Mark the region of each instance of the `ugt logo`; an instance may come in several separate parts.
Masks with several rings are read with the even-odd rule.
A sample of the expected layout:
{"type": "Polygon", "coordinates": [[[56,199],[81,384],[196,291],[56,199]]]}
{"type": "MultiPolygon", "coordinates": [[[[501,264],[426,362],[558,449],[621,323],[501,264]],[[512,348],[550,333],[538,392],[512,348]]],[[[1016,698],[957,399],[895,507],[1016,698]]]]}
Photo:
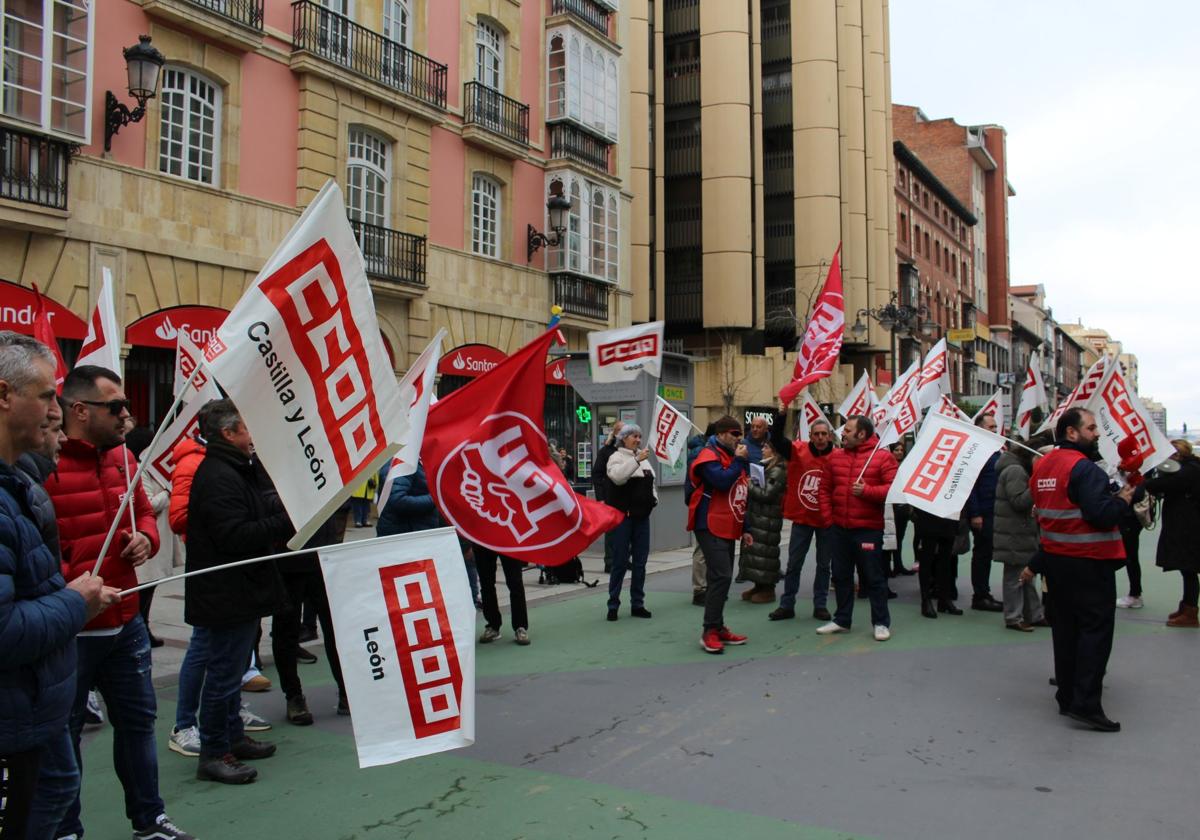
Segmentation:
{"type": "Polygon", "coordinates": [[[798,498],[803,507],[811,511],[819,511],[819,494],[822,478],[821,472],[817,470],[810,470],[801,475],[797,488],[798,498]]]}
{"type": "Polygon", "coordinates": [[[583,511],[569,486],[542,465],[549,457],[537,460],[528,448],[541,438],[540,449],[545,450],[544,437],[539,427],[524,415],[514,412],[503,412],[488,416],[474,431],[471,437],[459,444],[444,461],[437,475],[437,496],[444,501],[444,510],[453,525],[469,539],[499,552],[538,550],[556,545],[574,534],[582,525],[583,511]]]}
{"type": "Polygon", "coordinates": [[[968,433],[946,429],[938,430],[937,435],[903,489],[907,493],[931,501],[940,493],[950,473],[950,468],[969,438],[968,433]]]}
{"type": "Polygon", "coordinates": [[[379,568],[379,575],[398,661],[415,736],[421,738],[457,730],[461,727],[461,709],[463,677],[448,616],[440,587],[435,563],[431,558],[379,568]]]}

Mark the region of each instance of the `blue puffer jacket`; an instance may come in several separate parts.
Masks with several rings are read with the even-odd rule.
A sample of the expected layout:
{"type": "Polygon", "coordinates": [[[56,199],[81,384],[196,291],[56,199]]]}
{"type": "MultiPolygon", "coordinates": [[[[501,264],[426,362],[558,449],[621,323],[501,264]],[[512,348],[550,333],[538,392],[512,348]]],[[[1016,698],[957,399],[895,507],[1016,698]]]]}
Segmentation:
{"type": "Polygon", "coordinates": [[[76,670],[75,636],[85,624],[85,601],[79,593],[66,589],[58,561],[45,544],[39,532],[28,497],[29,484],[8,465],[0,461],[0,755],[26,751],[42,743],[65,725],[75,696],[76,670]]]}
{"type": "Polygon", "coordinates": [[[1000,456],[1000,452],[996,452],[989,457],[980,473],[974,486],[965,504],[965,514],[968,518],[994,516],[998,473],[996,466],[1000,456]]]}
{"type": "Polygon", "coordinates": [[[442,526],[442,521],[430,494],[423,465],[419,465],[415,473],[395,479],[377,524],[377,535],[381,537],[396,534],[437,528],[442,526]]]}

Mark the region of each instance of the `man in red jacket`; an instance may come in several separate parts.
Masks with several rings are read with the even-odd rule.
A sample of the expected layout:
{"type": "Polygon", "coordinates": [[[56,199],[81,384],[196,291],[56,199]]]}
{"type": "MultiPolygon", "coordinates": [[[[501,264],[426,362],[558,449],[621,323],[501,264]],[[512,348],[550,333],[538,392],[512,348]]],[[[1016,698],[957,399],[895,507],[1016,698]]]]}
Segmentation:
{"type": "Polygon", "coordinates": [[[784,434],[786,406],[781,405],[781,410],[771,427],[771,442],[777,452],[788,454],[787,486],[782,513],[792,524],[783,592],[778,607],[767,616],[773,621],[794,618],[801,571],[814,536],[816,540],[816,570],[813,587],[813,617],[828,622],[831,618],[827,605],[833,543],[830,468],[830,456],[834,449],[831,426],[825,421],[819,420],[810,425],[809,440],[789,441],[784,434]]]}
{"type": "Polygon", "coordinates": [[[879,642],[891,638],[886,579],[882,563],[883,508],[888,491],[897,471],[897,461],[887,449],[878,447],[879,439],[869,418],[855,415],[847,419],[843,430],[842,447],[830,456],[834,549],[832,573],[836,594],[837,608],[832,621],[818,628],[816,632],[823,635],[846,632],[850,629],[855,599],[853,578],[856,562],[865,571],[864,585],[868,588],[874,637],[879,642]]]}
{"type": "MultiPolygon", "coordinates": [[[[134,596],[90,621],[77,639],[78,674],[76,695],[70,723],[77,759],[88,691],[95,686],[105,699],[114,732],[114,765],[125,791],[126,813],[132,824],[135,840],[190,840],[191,836],[175,827],[167,817],[158,787],[158,769],[154,738],[156,699],[151,677],[149,637],[134,596]]],[[[99,366],[80,366],[66,376],[61,395],[67,439],[60,452],[58,469],[45,483],[55,508],[61,538],[63,575],[69,581],[92,570],[123,496],[129,491],[123,435],[130,408],[117,373],[99,366]]],[[[135,569],[158,550],[156,518],[140,482],[134,489],[133,505],[136,530],[131,527],[126,510],[99,570],[107,583],[122,590],[138,585],[135,569]]],[[[57,836],[83,835],[78,796],[60,826],[57,836]]]]}

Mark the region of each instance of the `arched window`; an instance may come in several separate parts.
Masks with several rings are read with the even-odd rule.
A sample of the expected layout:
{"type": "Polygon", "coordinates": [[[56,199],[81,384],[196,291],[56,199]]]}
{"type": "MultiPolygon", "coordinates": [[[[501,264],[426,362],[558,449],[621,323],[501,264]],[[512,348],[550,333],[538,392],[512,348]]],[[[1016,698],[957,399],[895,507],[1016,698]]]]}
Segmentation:
{"type": "Polygon", "coordinates": [[[598,105],[601,115],[603,111],[603,100],[596,96],[597,90],[596,83],[597,79],[593,48],[589,45],[583,50],[582,77],[582,87],[584,94],[582,102],[582,120],[586,125],[591,126],[595,123],[598,105]]]}
{"type": "Polygon", "coordinates": [[[548,69],[547,92],[548,100],[547,119],[556,119],[566,116],[566,98],[567,74],[565,40],[561,34],[557,34],[551,39],[548,60],[548,69]]]}
{"type": "Polygon", "coordinates": [[[582,210],[580,194],[580,188],[577,182],[572,182],[570,189],[570,200],[571,204],[568,214],[567,248],[568,268],[575,271],[581,270],[582,228],[582,210]]]}
{"type": "Polygon", "coordinates": [[[500,186],[494,179],[482,174],[475,174],[472,180],[472,251],[482,256],[493,258],[500,258],[499,236],[500,186]]]}
{"type": "Polygon", "coordinates": [[[476,47],[476,61],[475,80],[492,89],[503,92],[504,68],[503,64],[504,46],[504,36],[501,30],[494,22],[481,17],[477,20],[475,41],[476,47]]]}
{"type": "Polygon", "coordinates": [[[617,61],[611,58],[607,61],[607,74],[605,80],[605,103],[606,107],[605,120],[605,131],[609,137],[616,138],[618,131],[618,103],[619,97],[617,61]]]}
{"type": "Polygon", "coordinates": [[[221,90],[215,83],[192,71],[174,67],[167,67],[162,70],[159,169],[164,173],[211,185],[217,185],[216,175],[219,163],[219,146],[221,90]]]}
{"type": "Polygon", "coordinates": [[[608,249],[607,266],[607,279],[614,283],[618,282],[619,259],[618,254],[618,237],[619,233],[617,200],[615,196],[610,196],[608,200],[608,222],[607,245],[608,249]]]}
{"type": "Polygon", "coordinates": [[[568,82],[567,101],[568,115],[576,119],[581,119],[582,84],[581,75],[581,50],[578,36],[572,36],[569,43],[568,60],[568,82]]]}
{"type": "Polygon", "coordinates": [[[605,276],[605,265],[607,250],[605,195],[603,189],[593,185],[590,206],[590,243],[589,266],[591,274],[605,276]]]}
{"type": "Polygon", "coordinates": [[[352,220],[383,228],[389,227],[389,141],[360,127],[351,127],[348,138],[347,177],[347,212],[352,220]]]}
{"type": "Polygon", "coordinates": [[[383,33],[384,37],[411,49],[412,19],[410,5],[410,0],[384,0],[383,33]]]}

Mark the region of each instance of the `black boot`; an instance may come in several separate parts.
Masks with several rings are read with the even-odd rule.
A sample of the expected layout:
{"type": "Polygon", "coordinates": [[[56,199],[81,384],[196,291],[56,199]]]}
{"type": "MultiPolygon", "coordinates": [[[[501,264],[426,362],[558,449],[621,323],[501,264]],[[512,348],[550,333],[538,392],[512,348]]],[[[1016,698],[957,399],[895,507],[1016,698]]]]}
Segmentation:
{"type": "Polygon", "coordinates": [[[254,781],[257,776],[257,770],[242,763],[230,752],[222,756],[200,756],[197,769],[196,778],[200,780],[214,781],[226,784],[246,784],[254,781]]]}
{"type": "Polygon", "coordinates": [[[921,602],[921,615],[927,618],[936,619],[938,616],[932,600],[924,597],[921,602]]]}
{"type": "Polygon", "coordinates": [[[288,698],[286,716],[288,721],[296,725],[303,726],[311,725],[313,722],[313,717],[307,705],[306,698],[302,695],[298,695],[288,698]]]}
{"type": "Polygon", "coordinates": [[[956,606],[953,601],[945,600],[939,600],[937,606],[937,611],[951,615],[959,616],[963,614],[963,611],[956,606]]]}

